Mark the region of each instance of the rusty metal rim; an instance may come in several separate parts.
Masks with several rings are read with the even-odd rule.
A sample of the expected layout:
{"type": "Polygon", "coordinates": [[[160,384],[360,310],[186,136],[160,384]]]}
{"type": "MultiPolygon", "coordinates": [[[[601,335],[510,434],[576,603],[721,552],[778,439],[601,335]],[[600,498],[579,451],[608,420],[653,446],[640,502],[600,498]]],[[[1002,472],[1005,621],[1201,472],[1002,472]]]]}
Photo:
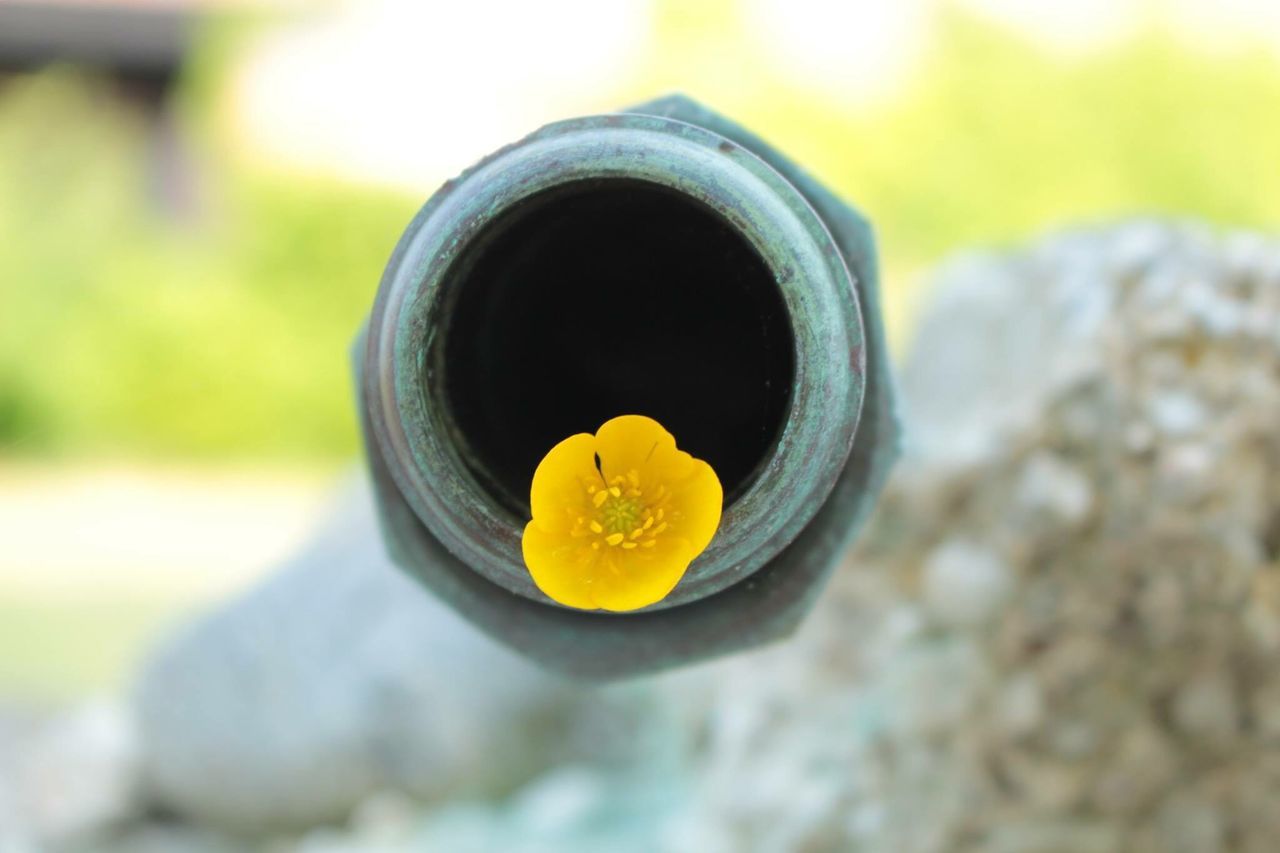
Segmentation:
{"type": "Polygon", "coordinates": [[[423,388],[431,382],[422,356],[439,319],[441,284],[468,241],[511,206],[536,193],[574,181],[605,178],[650,181],[686,195],[716,211],[751,243],[779,283],[795,338],[796,385],[782,433],[758,479],[725,513],[717,537],[667,599],[650,609],[662,609],[707,597],[750,575],[790,543],[824,503],[852,447],[863,398],[863,326],[853,280],[823,223],[797,189],[752,153],[703,128],[669,119],[637,115],[610,115],[558,122],[489,157],[440,190],[410,224],[389,262],[370,321],[364,385],[372,433],[401,492],[422,521],[449,551],[485,578],[529,599],[552,605],[532,583],[520,555],[521,528],[471,476],[423,388]]]}

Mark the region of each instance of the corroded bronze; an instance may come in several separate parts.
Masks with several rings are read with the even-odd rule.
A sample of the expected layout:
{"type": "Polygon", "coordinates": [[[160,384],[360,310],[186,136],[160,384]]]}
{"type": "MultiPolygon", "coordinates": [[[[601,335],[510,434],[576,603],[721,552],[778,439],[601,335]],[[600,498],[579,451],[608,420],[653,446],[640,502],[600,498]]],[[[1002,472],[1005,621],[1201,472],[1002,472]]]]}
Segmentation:
{"type": "Polygon", "coordinates": [[[798,624],[873,503],[896,453],[898,433],[878,302],[875,253],[870,227],[862,217],[752,134],[684,97],[674,95],[618,113],[554,123],[483,160],[437,192],[410,224],[388,264],[371,317],[356,350],[362,422],[384,533],[392,558],[479,627],[548,667],[584,678],[616,678],[685,663],[783,637],[798,624]],[[533,585],[520,557],[520,534],[528,515],[528,487],[536,462],[555,441],[624,413],[651,414],[673,431],[682,447],[713,464],[726,487],[726,506],[717,536],[668,598],[643,611],[625,614],[573,611],[548,600],[533,585]]]}

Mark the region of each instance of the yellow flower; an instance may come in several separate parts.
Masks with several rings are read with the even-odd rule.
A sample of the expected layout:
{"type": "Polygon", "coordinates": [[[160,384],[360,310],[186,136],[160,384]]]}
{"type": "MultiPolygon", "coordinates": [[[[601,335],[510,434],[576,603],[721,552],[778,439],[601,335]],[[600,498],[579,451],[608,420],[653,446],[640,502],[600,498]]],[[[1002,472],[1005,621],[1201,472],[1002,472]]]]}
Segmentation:
{"type": "Polygon", "coordinates": [[[633,610],[658,602],[670,593],[692,562],[709,544],[720,521],[723,497],[721,484],[709,464],[677,449],[674,438],[657,422],[644,416],[626,415],[609,420],[593,435],[582,433],[568,437],[551,449],[535,471],[531,491],[532,517],[521,539],[524,559],[539,590],[558,603],[581,609],[633,610]]]}

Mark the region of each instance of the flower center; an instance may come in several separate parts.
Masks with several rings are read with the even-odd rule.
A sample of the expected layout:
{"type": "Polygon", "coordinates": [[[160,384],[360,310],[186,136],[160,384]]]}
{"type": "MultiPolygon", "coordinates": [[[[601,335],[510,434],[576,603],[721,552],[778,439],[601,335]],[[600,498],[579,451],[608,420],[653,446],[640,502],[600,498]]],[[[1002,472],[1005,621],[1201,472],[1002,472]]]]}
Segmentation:
{"type": "Polygon", "coordinates": [[[601,505],[598,517],[605,531],[612,533],[617,532],[630,533],[637,525],[641,520],[642,505],[638,499],[624,495],[620,497],[610,497],[601,505]]]}
{"type": "Polygon", "coordinates": [[[650,548],[655,546],[657,537],[668,527],[666,507],[670,495],[662,484],[647,490],[641,488],[641,481],[637,471],[631,470],[625,476],[619,475],[607,483],[591,483],[586,490],[594,510],[593,516],[579,516],[573,536],[591,536],[591,548],[596,549],[618,547],[623,549],[650,548]]]}

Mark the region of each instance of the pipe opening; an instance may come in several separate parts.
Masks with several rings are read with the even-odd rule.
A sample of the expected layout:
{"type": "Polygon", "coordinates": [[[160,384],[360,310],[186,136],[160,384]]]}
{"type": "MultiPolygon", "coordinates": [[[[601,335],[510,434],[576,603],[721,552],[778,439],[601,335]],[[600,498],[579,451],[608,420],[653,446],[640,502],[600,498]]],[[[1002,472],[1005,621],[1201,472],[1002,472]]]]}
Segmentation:
{"type": "Polygon", "coordinates": [[[680,447],[714,466],[725,489],[726,507],[747,490],[771,455],[788,414],[794,376],[794,344],[788,316],[773,273],[750,244],[713,210],[692,198],[648,182],[614,179],[577,182],[535,195],[502,214],[466,247],[448,275],[438,335],[428,362],[432,375],[427,391],[474,477],[521,521],[527,518],[529,488],[536,465],[553,445],[575,432],[594,432],[605,420],[620,414],[648,414],[671,431],[680,447]]]}

